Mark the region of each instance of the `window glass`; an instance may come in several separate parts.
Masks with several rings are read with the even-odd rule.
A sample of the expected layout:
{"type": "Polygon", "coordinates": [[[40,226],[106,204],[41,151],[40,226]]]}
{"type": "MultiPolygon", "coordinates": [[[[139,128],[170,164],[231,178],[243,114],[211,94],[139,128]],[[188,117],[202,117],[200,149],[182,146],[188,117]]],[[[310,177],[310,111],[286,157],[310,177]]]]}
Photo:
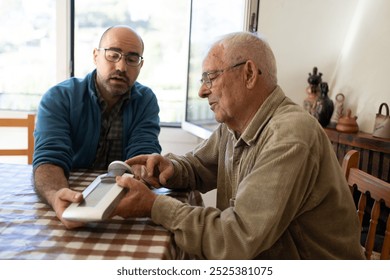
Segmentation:
{"type": "Polygon", "coordinates": [[[25,0],[0,0],[0,16],[1,20],[0,33],[0,110],[18,110],[35,111],[38,105],[41,95],[51,86],[55,83],[56,65],[56,59],[55,8],[56,0],[41,0],[37,1],[25,0]]]}
{"type": "MultiPolygon", "coordinates": [[[[186,107],[186,116],[183,124],[183,128],[195,134],[199,134],[187,125],[191,124],[211,132],[217,125],[213,113],[209,107],[208,101],[199,97],[198,92],[201,85],[200,81],[202,73],[202,63],[212,43],[216,41],[221,36],[227,33],[240,31],[244,31],[246,0],[216,0],[212,1],[204,0],[192,0],[191,15],[190,42],[189,72],[188,77],[188,87],[186,107]],[[225,7],[222,9],[219,7],[225,7]]],[[[204,137],[203,133],[197,136],[204,137]]]]}
{"type": "Polygon", "coordinates": [[[160,122],[165,123],[180,123],[184,117],[187,73],[188,51],[189,9],[190,1],[176,0],[106,0],[102,1],[88,0],[75,1],[75,60],[74,64],[75,76],[82,77],[95,68],[92,55],[93,49],[97,47],[102,33],[110,26],[120,24],[126,24],[135,29],[141,36],[145,42],[144,63],[138,81],[152,89],[157,96],[160,108],[160,122]]]}

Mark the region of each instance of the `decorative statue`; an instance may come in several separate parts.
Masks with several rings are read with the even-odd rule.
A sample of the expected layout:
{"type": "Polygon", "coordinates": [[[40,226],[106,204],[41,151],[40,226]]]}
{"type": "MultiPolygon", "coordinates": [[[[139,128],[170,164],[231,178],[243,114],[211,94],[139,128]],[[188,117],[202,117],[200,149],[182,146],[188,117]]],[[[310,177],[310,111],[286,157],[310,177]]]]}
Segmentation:
{"type": "Polygon", "coordinates": [[[313,115],[315,116],[320,123],[322,127],[327,127],[330,122],[334,109],[334,105],[332,100],[328,97],[328,93],[329,89],[328,85],[325,81],[319,85],[321,86],[320,87],[321,93],[316,102],[315,110],[313,115]]]}
{"type": "Polygon", "coordinates": [[[308,82],[312,88],[312,92],[313,92],[317,91],[318,87],[322,81],[322,73],[320,73],[319,74],[317,66],[313,68],[313,74],[309,73],[308,82]]]}
{"type": "Polygon", "coordinates": [[[341,116],[342,117],[344,113],[343,111],[344,109],[344,105],[345,97],[342,93],[338,93],[336,96],[335,101],[335,106],[333,114],[331,118],[330,125],[332,127],[336,127],[337,124],[341,116]]]}
{"type": "Polygon", "coordinates": [[[316,102],[318,98],[320,93],[320,89],[319,86],[322,81],[322,73],[318,73],[318,69],[319,68],[315,67],[313,69],[313,73],[309,73],[309,76],[307,80],[309,84],[309,85],[306,89],[308,97],[304,100],[304,109],[313,115],[315,112],[316,102]]]}

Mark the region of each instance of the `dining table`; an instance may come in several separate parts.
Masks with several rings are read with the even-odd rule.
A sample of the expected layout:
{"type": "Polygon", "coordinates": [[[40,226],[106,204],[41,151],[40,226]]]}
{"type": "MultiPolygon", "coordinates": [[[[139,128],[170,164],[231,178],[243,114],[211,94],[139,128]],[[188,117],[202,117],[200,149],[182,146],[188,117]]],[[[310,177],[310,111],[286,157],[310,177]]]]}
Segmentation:
{"type": "MultiPolygon", "coordinates": [[[[0,163],[0,260],[97,260],[152,259],[156,260],[167,259],[184,259],[188,256],[176,245],[173,234],[163,227],[154,223],[150,218],[129,218],[125,219],[117,216],[107,220],[87,223],[81,227],[73,229],[68,229],[60,222],[52,208],[41,199],[34,189],[32,165],[20,164],[0,163]]],[[[100,175],[106,172],[102,170],[85,170],[70,171],[69,184],[71,189],[82,191],[100,175]]],[[[204,206],[200,192],[187,190],[172,190],[163,188],[153,190],[160,195],[168,195],[185,203],[195,206],[204,206]]]]}

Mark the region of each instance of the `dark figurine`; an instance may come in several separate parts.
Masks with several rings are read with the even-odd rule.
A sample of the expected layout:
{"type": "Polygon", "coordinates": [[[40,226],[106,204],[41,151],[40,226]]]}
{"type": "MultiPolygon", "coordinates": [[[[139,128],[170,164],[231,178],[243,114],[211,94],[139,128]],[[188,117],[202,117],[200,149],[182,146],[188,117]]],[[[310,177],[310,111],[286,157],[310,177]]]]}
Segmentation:
{"type": "Polygon", "coordinates": [[[315,116],[320,123],[322,127],[326,127],[329,123],[333,113],[334,107],[333,101],[328,97],[328,92],[329,90],[328,85],[325,81],[320,84],[320,90],[321,92],[319,98],[317,99],[314,116],[315,116]]]}
{"type": "Polygon", "coordinates": [[[314,93],[318,92],[318,88],[322,81],[322,73],[318,72],[318,68],[316,67],[313,68],[313,73],[309,73],[308,82],[311,88],[311,92],[314,93]]]}

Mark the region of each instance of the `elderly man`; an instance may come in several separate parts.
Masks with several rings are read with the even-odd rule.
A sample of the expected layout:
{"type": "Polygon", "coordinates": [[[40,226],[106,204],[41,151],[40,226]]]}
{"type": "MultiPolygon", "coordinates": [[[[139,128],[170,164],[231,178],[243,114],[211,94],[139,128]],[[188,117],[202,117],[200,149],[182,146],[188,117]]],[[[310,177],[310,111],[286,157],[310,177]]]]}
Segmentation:
{"type": "Polygon", "coordinates": [[[318,121],[289,99],[278,85],[275,58],[269,46],[260,36],[244,32],[226,35],[212,46],[203,63],[202,83],[198,96],[207,98],[216,119],[220,124],[210,137],[185,156],[167,155],[141,155],[128,160],[127,164],[144,164],[143,172],[137,174],[142,180],[118,177],[116,182],[129,190],[114,213],[124,217],[149,216],[156,223],[162,225],[174,234],[175,242],[186,252],[198,258],[215,259],[363,259],[359,242],[359,225],[351,195],[332,147],[318,121]],[[141,181],[157,186],[162,185],[172,188],[189,188],[203,192],[217,188],[216,208],[193,207],[167,196],[154,195],[141,181]]]}

